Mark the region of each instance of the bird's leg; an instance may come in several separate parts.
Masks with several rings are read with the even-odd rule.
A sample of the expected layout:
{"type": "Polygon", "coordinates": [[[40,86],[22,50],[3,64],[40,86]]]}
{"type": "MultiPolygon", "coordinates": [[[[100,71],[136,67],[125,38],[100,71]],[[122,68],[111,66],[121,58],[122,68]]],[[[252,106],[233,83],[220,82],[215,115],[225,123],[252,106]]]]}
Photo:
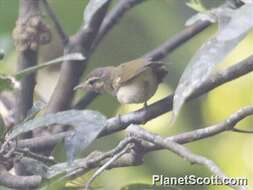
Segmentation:
{"type": "Polygon", "coordinates": [[[149,118],[147,107],[148,108],[147,100],[146,102],[145,100],[143,109],[144,111],[144,116],[142,124],[145,124],[146,123],[148,118],[149,118]]]}
{"type": "Polygon", "coordinates": [[[122,119],[121,114],[117,114],[117,117],[116,115],[118,122],[118,124],[121,126],[123,126],[123,123],[121,117],[122,119]]]}
{"type": "Polygon", "coordinates": [[[146,112],[147,109],[147,105],[148,107],[147,102],[146,100],[144,103],[144,109],[146,112]]]}

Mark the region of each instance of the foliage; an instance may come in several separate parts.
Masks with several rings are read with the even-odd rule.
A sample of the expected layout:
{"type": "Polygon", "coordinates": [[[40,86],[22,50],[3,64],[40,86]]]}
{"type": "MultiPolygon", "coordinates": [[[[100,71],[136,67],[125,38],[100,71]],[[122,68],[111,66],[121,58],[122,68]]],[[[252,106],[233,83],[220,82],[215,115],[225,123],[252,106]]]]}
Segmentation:
{"type": "MultiPolygon", "coordinates": [[[[182,9],[182,1],[147,1],[138,8],[129,13],[118,26],[106,39],[93,57],[88,69],[101,66],[117,64],[141,55],[177,32],[183,27],[182,23],[190,13],[189,9],[182,9]]],[[[76,152],[85,148],[91,143],[105,126],[106,118],[101,114],[114,115],[119,105],[109,96],[101,96],[92,103],[89,109],[99,110],[99,112],[85,112],[71,109],[69,113],[58,112],[59,115],[43,116],[36,117],[37,113],[43,109],[45,105],[34,106],[29,112],[25,121],[17,126],[11,133],[14,139],[24,132],[33,130],[35,128],[42,128],[55,123],[70,125],[74,128],[73,133],[65,139],[65,146],[69,161],[50,166],[34,161],[26,163],[27,168],[32,173],[41,175],[46,179],[42,185],[45,185],[43,189],[63,189],[66,181],[62,178],[80,164],[83,159],[75,159],[76,152]],[[75,118],[76,113],[81,118],[75,118]]],[[[220,28],[216,35],[205,43],[192,59],[184,72],[189,74],[179,82],[189,81],[178,93],[179,95],[186,93],[185,97],[178,102],[185,101],[197,87],[193,85],[196,81],[201,80],[214,72],[214,65],[221,63],[229,53],[231,63],[237,62],[252,53],[252,46],[244,43],[240,48],[242,51],[230,54],[229,51],[235,50],[237,45],[251,29],[251,24],[247,19],[243,22],[247,10],[243,9],[240,13],[235,10],[221,9],[221,12],[209,11],[204,7],[201,0],[191,0],[187,5],[200,13],[191,18],[186,23],[187,27],[201,21],[218,22],[220,28]],[[206,67],[199,63],[202,54],[216,59],[207,60],[213,63],[206,67]],[[219,54],[208,54],[215,48],[219,54]],[[225,42],[220,46],[217,42],[225,42]],[[210,46],[206,46],[207,42],[211,42],[210,46]],[[192,75],[193,79],[187,78],[192,75]],[[219,55],[222,57],[218,61],[219,55]],[[196,63],[190,66],[192,62],[196,63]]],[[[194,127],[221,121],[230,113],[243,105],[252,103],[252,99],[247,98],[251,95],[249,91],[250,85],[243,87],[244,80],[239,80],[232,88],[228,88],[210,93],[207,100],[197,101],[193,104],[188,105],[180,118],[177,126],[168,129],[168,119],[165,115],[163,122],[155,118],[156,123],[148,122],[149,129],[165,136],[188,130],[194,127]],[[234,100],[229,98],[232,91],[234,100]],[[206,103],[210,104],[208,109],[206,103]],[[236,108],[232,107],[236,104],[236,108]]],[[[119,189],[125,183],[132,183],[137,179],[143,179],[143,183],[129,184],[121,189],[155,189],[149,183],[151,174],[155,172],[163,173],[169,171],[171,176],[175,176],[189,173],[196,173],[203,176],[207,172],[179,161],[173,155],[169,155],[159,152],[145,156],[145,164],[141,167],[134,168],[127,167],[122,170],[111,170],[98,179],[98,184],[105,184],[104,189],[109,188],[119,189]]],[[[251,177],[248,172],[252,167],[250,160],[252,156],[246,147],[253,140],[244,136],[239,137],[235,134],[232,139],[224,135],[194,144],[189,146],[214,158],[227,171],[233,175],[247,175],[252,182],[251,177]],[[232,155],[234,159],[228,162],[226,157],[222,155],[232,155]],[[209,150],[205,147],[218,147],[209,150]],[[234,156],[234,149],[238,151],[234,156]]],[[[74,33],[82,20],[76,15],[84,13],[83,19],[85,23],[82,28],[87,28],[94,22],[91,18],[99,12],[102,6],[106,6],[109,1],[103,0],[89,1],[95,4],[90,3],[83,13],[83,1],[75,1],[68,3],[60,0],[56,0],[51,2],[67,32],[74,33]],[[65,13],[73,9],[70,15],[65,13]]],[[[184,63],[190,59],[193,50],[202,43],[214,28],[210,29],[199,35],[180,49],[169,56],[174,65],[169,65],[169,76],[163,87],[173,86],[182,68],[180,63],[184,63]]],[[[59,64],[70,59],[61,57],[25,70],[13,75],[0,75],[0,91],[7,90],[14,90],[18,85],[20,79],[34,72],[52,65],[59,64]]],[[[105,149],[115,146],[115,142],[122,138],[121,134],[99,139],[91,149],[105,149]]],[[[9,67],[13,67],[12,63],[17,62],[10,56],[16,56],[7,53],[0,65],[2,73],[11,73],[12,69],[2,69],[3,63],[9,67]]],[[[49,71],[39,83],[47,83],[47,79],[57,80],[49,71]]],[[[5,1],[0,7],[14,7],[15,1],[5,1]]],[[[69,60],[84,60],[85,58],[82,54],[78,53],[69,60]]],[[[155,96],[156,101],[164,97],[159,91],[155,96]]],[[[180,110],[182,105],[176,104],[176,109],[180,110]]],[[[124,114],[126,109],[120,109],[120,114],[124,114]]],[[[245,123],[245,127],[249,126],[252,122],[245,123]]],[[[252,80],[247,77],[247,84],[252,80]]],[[[208,4],[215,1],[204,1],[208,4]]],[[[216,190],[216,187],[205,187],[216,190]]],[[[165,96],[170,93],[167,89],[165,96]]],[[[196,187],[189,187],[189,189],[196,189],[196,187]]],[[[159,189],[165,189],[162,187],[155,187],[159,189]]],[[[8,15],[5,20],[10,20],[8,15]]],[[[252,41],[252,37],[246,40],[252,41]]],[[[0,53],[0,58],[4,55],[0,53]]],[[[218,187],[222,189],[227,187],[218,187]]],[[[49,82],[47,85],[51,87],[49,82]]]]}
{"type": "Polygon", "coordinates": [[[253,22],[251,18],[253,17],[253,3],[243,5],[240,9],[233,10],[226,7],[220,7],[212,11],[213,15],[214,13],[218,19],[219,25],[219,30],[216,35],[203,44],[201,48],[197,51],[188,64],[181,77],[176,89],[173,102],[173,108],[172,123],[174,122],[182,106],[188,97],[203,83],[210,78],[214,70],[215,66],[223,61],[226,57],[244,38],[251,30],[253,26],[253,22]]]}
{"type": "Polygon", "coordinates": [[[203,12],[207,11],[207,10],[202,3],[201,0],[191,0],[185,4],[194,10],[199,12],[203,12]]]}
{"type": "Polygon", "coordinates": [[[84,149],[93,141],[106,125],[106,118],[101,113],[89,110],[80,111],[78,110],[69,110],[67,111],[60,112],[53,114],[49,114],[35,118],[36,119],[29,120],[14,127],[14,129],[7,135],[6,140],[9,141],[15,138],[19,135],[35,129],[42,128],[55,124],[66,125],[70,125],[75,127],[75,131],[65,138],[65,148],[68,158],[69,163],[73,163],[72,162],[77,152],[84,149]]]}
{"type": "Polygon", "coordinates": [[[0,92],[6,90],[12,90],[16,89],[20,87],[20,83],[13,77],[12,76],[0,75],[0,92]]]}

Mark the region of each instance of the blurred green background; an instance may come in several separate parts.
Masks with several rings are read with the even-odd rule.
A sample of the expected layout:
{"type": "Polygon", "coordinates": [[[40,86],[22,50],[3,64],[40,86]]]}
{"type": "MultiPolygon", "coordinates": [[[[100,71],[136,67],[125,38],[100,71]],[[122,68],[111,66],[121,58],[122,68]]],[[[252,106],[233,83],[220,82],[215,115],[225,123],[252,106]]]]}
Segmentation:
{"type": "MultiPolygon", "coordinates": [[[[140,57],[158,46],[166,40],[172,37],[184,28],[184,23],[195,12],[185,5],[186,0],[148,0],[128,12],[120,22],[104,39],[90,59],[90,63],[85,73],[99,66],[114,65],[140,57]]],[[[165,114],[142,127],[163,136],[167,136],[208,126],[222,121],[231,114],[243,107],[253,103],[253,75],[250,74],[219,87],[208,94],[188,103],[184,106],[176,123],[173,127],[169,127],[170,114],[165,114]]],[[[108,189],[117,190],[125,185],[133,183],[151,183],[152,174],[159,174],[169,176],[181,176],[194,174],[198,176],[210,176],[211,174],[206,168],[192,164],[167,151],[158,151],[147,155],[143,166],[114,169],[105,172],[96,180],[95,185],[108,189]]],[[[249,189],[253,189],[253,167],[252,163],[253,153],[253,137],[250,135],[227,132],[211,138],[195,142],[187,145],[193,152],[207,157],[215,161],[227,175],[235,177],[247,177],[249,181],[249,189]]],[[[165,60],[169,73],[164,83],[160,86],[158,91],[149,103],[156,101],[168,95],[174,90],[183,70],[196,50],[200,47],[202,43],[218,30],[215,24],[204,31],[167,56],[165,60]]],[[[7,55],[0,63],[0,73],[14,73],[16,65],[16,54],[10,37],[15,24],[18,12],[18,0],[0,0],[0,48],[6,49],[7,55]]],[[[79,29],[82,22],[83,10],[88,0],[48,0],[68,34],[73,34],[79,29]]],[[[105,114],[109,117],[119,114],[123,114],[137,109],[141,105],[122,106],[108,94],[98,97],[88,108],[97,110],[105,114]]],[[[56,83],[59,71],[58,67],[39,72],[36,89],[37,94],[48,101],[56,83]]],[[[253,50],[253,33],[250,33],[216,70],[223,69],[230,65],[234,64],[252,54],[253,50]]],[[[87,154],[93,150],[111,150],[127,133],[123,132],[97,140],[83,155],[87,154]]],[[[62,49],[58,38],[55,33],[53,43],[40,48],[40,63],[61,55],[62,49]]],[[[230,188],[222,186],[180,186],[176,189],[226,190],[230,188]]],[[[237,126],[248,130],[253,124],[253,119],[246,119],[237,126]]],[[[204,0],[204,4],[209,8],[220,4],[223,0],[204,0]]],[[[64,154],[57,147],[56,156],[60,160],[64,154]]],[[[77,99],[84,94],[81,91],[76,98],[77,99]]],[[[49,24],[51,23],[43,12],[49,24]]]]}

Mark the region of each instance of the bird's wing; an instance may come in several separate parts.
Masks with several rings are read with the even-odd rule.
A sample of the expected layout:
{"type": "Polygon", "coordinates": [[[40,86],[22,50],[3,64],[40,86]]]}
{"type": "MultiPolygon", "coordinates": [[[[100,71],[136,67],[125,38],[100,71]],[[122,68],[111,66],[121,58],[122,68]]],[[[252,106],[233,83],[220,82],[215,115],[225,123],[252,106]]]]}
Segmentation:
{"type": "Polygon", "coordinates": [[[145,71],[150,68],[155,72],[161,68],[164,64],[160,62],[150,61],[149,61],[142,58],[125,63],[121,64],[116,68],[118,68],[117,77],[116,76],[114,82],[114,86],[118,86],[131,80],[138,76],[139,76],[139,74],[145,71]],[[127,69],[124,68],[127,67],[127,69]],[[127,72],[124,71],[128,70],[127,71],[127,72]]]}

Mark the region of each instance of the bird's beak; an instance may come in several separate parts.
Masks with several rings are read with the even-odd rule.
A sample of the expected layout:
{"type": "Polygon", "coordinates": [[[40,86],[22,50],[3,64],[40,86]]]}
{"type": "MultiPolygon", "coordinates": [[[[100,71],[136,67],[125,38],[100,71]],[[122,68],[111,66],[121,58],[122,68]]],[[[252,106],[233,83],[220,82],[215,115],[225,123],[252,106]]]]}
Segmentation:
{"type": "Polygon", "coordinates": [[[87,86],[84,84],[80,84],[76,86],[72,89],[75,91],[79,89],[83,89],[87,86]]]}

